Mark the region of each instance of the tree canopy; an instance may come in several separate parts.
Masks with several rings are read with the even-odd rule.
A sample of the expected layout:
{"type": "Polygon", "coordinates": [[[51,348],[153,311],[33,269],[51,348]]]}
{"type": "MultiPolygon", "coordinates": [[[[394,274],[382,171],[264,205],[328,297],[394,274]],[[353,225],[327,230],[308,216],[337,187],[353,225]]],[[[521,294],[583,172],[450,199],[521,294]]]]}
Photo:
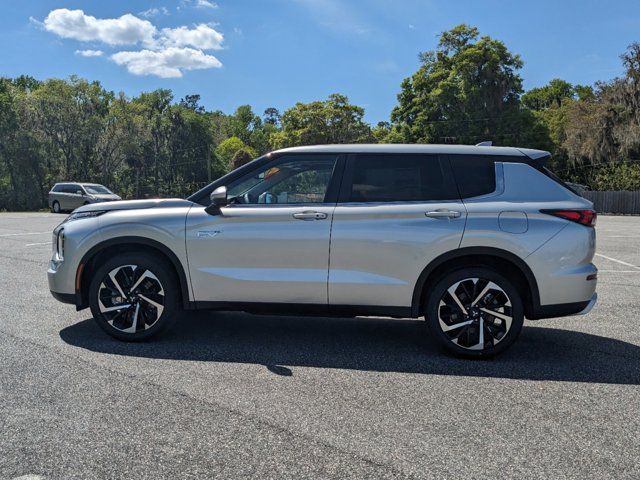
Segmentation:
{"type": "Polygon", "coordinates": [[[503,42],[484,36],[480,37],[477,28],[462,24],[441,34],[437,49],[424,52],[419,55],[421,66],[414,74],[403,81],[398,99],[399,103],[391,112],[392,128],[389,140],[394,142],[423,143],[476,143],[483,140],[491,140],[499,144],[528,142],[530,138],[531,116],[521,108],[519,98],[522,91],[522,80],[518,72],[523,65],[520,56],[509,51],[503,42]]]}
{"type": "Polygon", "coordinates": [[[299,145],[328,144],[361,143],[369,142],[373,140],[370,127],[363,121],[364,109],[360,107],[350,104],[346,96],[332,93],[326,101],[317,101],[309,103],[298,103],[293,107],[285,112],[281,120],[282,126],[281,130],[273,135],[271,141],[271,147],[278,148],[299,145]]]}
{"type": "Polygon", "coordinates": [[[634,42],[621,57],[624,76],[590,85],[575,85],[558,78],[524,93],[521,75],[523,60],[500,40],[481,35],[477,28],[463,24],[441,34],[436,48],[419,54],[418,70],[401,82],[397,105],[388,119],[371,126],[365,120],[365,108],[352,104],[346,96],[336,93],[323,100],[297,103],[282,113],[271,106],[259,116],[250,105],[241,105],[231,114],[204,108],[197,93],[175,101],[172,91],[161,88],[132,98],[105,89],[99,82],[78,78],[38,80],[32,77],[0,78],[0,209],[36,209],[46,206],[46,195],[53,182],[69,180],[103,182],[126,198],[150,196],[184,196],[269,150],[298,145],[365,142],[450,143],[474,144],[489,139],[496,145],[511,145],[549,150],[554,155],[550,167],[561,176],[598,189],[640,189],[640,44],[634,42]]]}

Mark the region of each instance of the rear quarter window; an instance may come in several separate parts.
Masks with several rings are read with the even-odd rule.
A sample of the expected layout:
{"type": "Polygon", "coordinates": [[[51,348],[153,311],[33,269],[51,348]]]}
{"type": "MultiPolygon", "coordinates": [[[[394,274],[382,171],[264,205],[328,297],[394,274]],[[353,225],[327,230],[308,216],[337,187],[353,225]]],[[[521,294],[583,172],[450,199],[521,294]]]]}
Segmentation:
{"type": "Polygon", "coordinates": [[[462,198],[469,198],[489,194],[496,190],[495,161],[502,161],[494,156],[470,155],[451,155],[449,156],[453,172],[460,194],[462,198]]]}

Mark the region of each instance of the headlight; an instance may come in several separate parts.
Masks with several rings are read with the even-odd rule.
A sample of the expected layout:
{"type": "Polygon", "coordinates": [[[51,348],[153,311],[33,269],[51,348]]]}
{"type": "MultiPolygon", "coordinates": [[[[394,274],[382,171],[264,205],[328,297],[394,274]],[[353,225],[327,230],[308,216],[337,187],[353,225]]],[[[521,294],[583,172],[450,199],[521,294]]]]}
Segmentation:
{"type": "Polygon", "coordinates": [[[64,242],[65,240],[64,229],[60,228],[53,232],[53,253],[52,262],[56,267],[64,261],[64,242]]]}
{"type": "Polygon", "coordinates": [[[89,211],[85,212],[76,212],[71,214],[67,217],[63,223],[67,223],[71,221],[73,221],[84,218],[90,218],[99,216],[107,212],[105,211],[89,211]]]}

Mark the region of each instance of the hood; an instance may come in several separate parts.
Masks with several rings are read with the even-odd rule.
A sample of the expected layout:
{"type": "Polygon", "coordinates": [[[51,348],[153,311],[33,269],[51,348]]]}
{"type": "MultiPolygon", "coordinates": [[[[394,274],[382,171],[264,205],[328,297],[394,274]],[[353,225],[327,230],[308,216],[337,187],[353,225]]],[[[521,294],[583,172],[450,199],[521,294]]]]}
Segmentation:
{"type": "Polygon", "coordinates": [[[146,200],[111,201],[104,203],[93,203],[77,208],[74,212],[106,211],[119,210],[129,210],[155,208],[166,208],[185,207],[193,205],[193,203],[187,200],[181,199],[150,199],[146,200]]]}

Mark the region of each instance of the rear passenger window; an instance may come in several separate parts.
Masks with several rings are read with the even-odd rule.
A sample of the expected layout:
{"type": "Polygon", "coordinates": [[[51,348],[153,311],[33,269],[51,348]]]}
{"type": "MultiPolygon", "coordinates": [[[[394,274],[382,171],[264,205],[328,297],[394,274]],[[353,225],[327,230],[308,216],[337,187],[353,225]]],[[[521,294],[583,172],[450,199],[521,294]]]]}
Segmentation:
{"type": "Polygon", "coordinates": [[[469,198],[488,194],[494,192],[496,188],[495,167],[496,156],[483,156],[453,155],[449,156],[454,175],[462,198],[469,198]]]}
{"type": "Polygon", "coordinates": [[[441,200],[458,198],[458,194],[453,183],[443,171],[437,155],[370,155],[362,154],[356,156],[353,173],[353,177],[349,201],[354,202],[385,202],[441,200]]]}

